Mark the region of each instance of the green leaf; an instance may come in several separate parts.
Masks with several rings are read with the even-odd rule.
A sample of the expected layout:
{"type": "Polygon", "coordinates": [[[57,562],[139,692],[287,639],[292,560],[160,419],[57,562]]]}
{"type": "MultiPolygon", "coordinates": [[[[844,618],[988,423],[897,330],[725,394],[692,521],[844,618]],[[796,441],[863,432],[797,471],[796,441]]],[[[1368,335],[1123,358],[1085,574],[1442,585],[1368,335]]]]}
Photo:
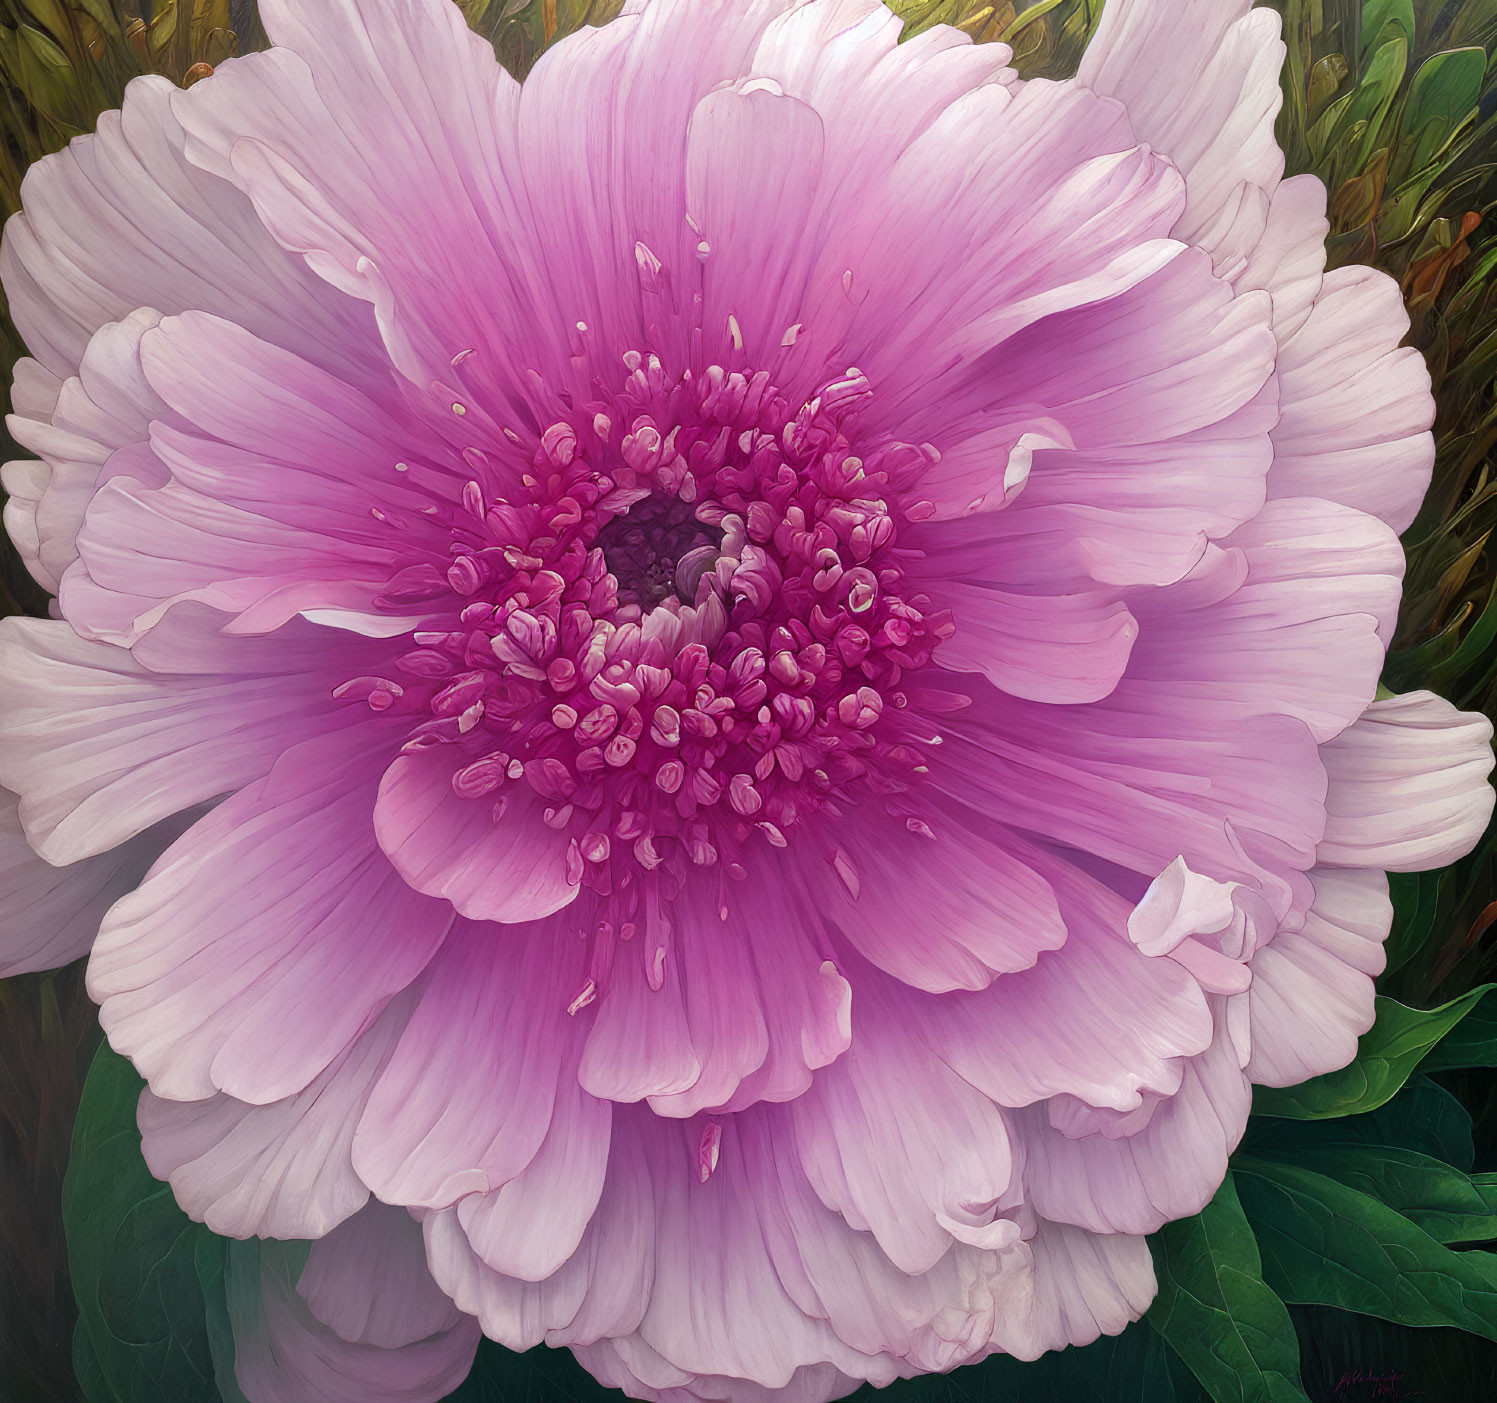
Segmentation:
{"type": "Polygon", "coordinates": [[[1412,1326],[1451,1326],[1497,1340],[1497,1286],[1478,1267],[1375,1198],[1308,1168],[1253,1158],[1238,1160],[1235,1170],[1241,1201],[1261,1248],[1264,1279],[1285,1302],[1337,1306],[1412,1326]]]}
{"type": "Polygon", "coordinates": [[[1473,1010],[1442,1040],[1421,1065],[1427,1072],[1497,1066],[1497,991],[1489,991],[1473,1010]]]}
{"type": "Polygon", "coordinates": [[[1497,1188],[1491,1175],[1469,1176],[1456,1167],[1417,1152],[1389,1146],[1368,1147],[1338,1146],[1300,1152],[1294,1162],[1334,1179],[1396,1210],[1441,1243],[1488,1241],[1497,1238],[1497,1188]]]}
{"type": "Polygon", "coordinates": [[[1257,1245],[1243,1213],[1230,1173],[1212,1201],[1198,1216],[1168,1224],[1151,1241],[1160,1291],[1147,1317],[1153,1327],[1177,1352],[1218,1403],[1310,1403],[1301,1385],[1298,1347],[1285,1305],[1263,1282],[1257,1245]]]}
{"type": "Polygon", "coordinates": [[[1389,890],[1394,909],[1393,926],[1385,946],[1387,961],[1385,975],[1403,966],[1425,945],[1433,931],[1438,909],[1441,872],[1389,874],[1389,890]]]}
{"type": "Polygon", "coordinates": [[[1417,170],[1438,153],[1448,139],[1467,119],[1476,117],[1486,65],[1486,54],[1481,48],[1462,48],[1436,54],[1423,63],[1413,78],[1404,111],[1400,163],[1404,170],[1417,170]]]}
{"type": "Polygon", "coordinates": [[[199,1235],[195,1256],[195,1268],[204,1294],[206,1331],[218,1389],[223,1403],[248,1403],[239,1387],[235,1369],[235,1349],[233,1331],[228,1311],[226,1291],[229,1254],[234,1244],[207,1231],[199,1235]]]}
{"type": "Polygon", "coordinates": [[[1339,1119],[1300,1121],[1252,1116],[1241,1146],[1244,1155],[1264,1154],[1292,1160],[1305,1151],[1337,1145],[1395,1146],[1421,1153],[1468,1171],[1475,1158],[1470,1114],[1452,1094],[1428,1078],[1417,1074],[1397,1096],[1376,1111],[1339,1119]]]}
{"type": "Polygon", "coordinates": [[[79,1309],[77,1355],[82,1364],[79,1377],[90,1403],[220,1403],[194,1255],[203,1229],[180,1212],[168,1186],[152,1178],[141,1155],[135,1110],[143,1083],[129,1063],[105,1045],[98,1050],[86,1081],[74,1129],[72,1156],[64,1185],[63,1212],[72,1282],[79,1309]]]}
{"type": "Polygon", "coordinates": [[[1415,1010],[1380,995],[1376,1001],[1377,1013],[1373,1028],[1362,1037],[1355,1060],[1344,1069],[1289,1088],[1259,1088],[1254,1095],[1255,1113],[1295,1119],[1315,1119],[1345,1116],[1375,1109],[1390,1100],[1434,1046],[1473,1010],[1486,992],[1497,985],[1483,985],[1434,1010],[1415,1010]]]}
{"type": "Polygon", "coordinates": [[[1399,37],[1412,45],[1416,30],[1413,0],[1366,0],[1361,11],[1360,67],[1365,70],[1376,52],[1387,42],[1399,37]]]}

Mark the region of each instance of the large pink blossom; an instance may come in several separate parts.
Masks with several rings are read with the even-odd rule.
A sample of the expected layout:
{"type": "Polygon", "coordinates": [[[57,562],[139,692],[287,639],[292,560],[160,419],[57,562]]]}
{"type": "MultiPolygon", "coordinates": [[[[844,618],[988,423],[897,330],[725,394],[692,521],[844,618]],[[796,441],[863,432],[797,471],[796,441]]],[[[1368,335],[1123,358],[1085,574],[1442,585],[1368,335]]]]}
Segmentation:
{"type": "Polygon", "coordinates": [[[1113,0],[1074,82],[1018,81],[1006,50],[940,27],[909,41],[875,0],[654,0],[553,47],[521,87],[446,0],[265,0],[272,51],[232,61],[185,93],[145,77],[90,136],[31,170],[0,259],[13,314],[34,357],[19,366],[12,431],[39,459],[7,468],[10,529],[59,617],[0,626],[0,780],[20,797],[0,855],[11,971],[84,954],[106,1034],[150,1082],[139,1111],[146,1158],[191,1214],[229,1236],[317,1239],[307,1263],[268,1243],[238,1370],[252,1400],[441,1396],[485,1332],[508,1346],[569,1345],[598,1377],[645,1398],[819,1399],[1006,1351],[1023,1358],[1123,1329],[1156,1289],[1145,1234],[1209,1201],[1247,1118],[1252,1083],[1286,1085],[1346,1064],[1368,1024],[1390,913],[1384,871],[1441,866],[1466,850],[1489,818],[1490,725],[1426,693],[1373,700],[1401,589],[1400,543],[1430,476],[1432,399],[1394,284],[1364,267],[1324,273],[1324,188],[1280,175],[1278,17],[1235,0],[1113,0]],[[306,1344],[314,1317],[348,1347],[306,1344]]]}

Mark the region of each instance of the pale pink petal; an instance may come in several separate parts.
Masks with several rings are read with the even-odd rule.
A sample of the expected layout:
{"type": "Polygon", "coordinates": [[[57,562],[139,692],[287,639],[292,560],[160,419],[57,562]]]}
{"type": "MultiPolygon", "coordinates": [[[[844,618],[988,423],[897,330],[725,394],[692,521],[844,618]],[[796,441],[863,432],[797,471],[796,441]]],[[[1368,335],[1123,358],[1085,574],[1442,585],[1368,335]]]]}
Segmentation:
{"type": "MultiPolygon", "coordinates": [[[[479,1337],[477,1323],[465,1317],[443,1330],[397,1348],[348,1341],[319,1321],[296,1289],[307,1256],[304,1245],[272,1242],[232,1244],[225,1276],[228,1312],[234,1338],[234,1373],[248,1403],[435,1403],[456,1388],[471,1368],[479,1337]]],[[[431,1292],[430,1284],[403,1274],[396,1283],[401,1294],[384,1308],[398,1314],[411,1301],[426,1303],[431,1292]]],[[[410,1222],[408,1232],[419,1236],[420,1226],[410,1222]]],[[[349,1231],[361,1230],[360,1219],[354,1218],[349,1231]]],[[[395,1211],[376,1208],[364,1210],[371,1214],[395,1211]]]]}
{"type": "Polygon", "coordinates": [[[56,968],[88,953],[107,909],[140,881],[148,868],[185,825],[182,821],[167,821],[112,850],[62,868],[41,859],[28,842],[18,814],[17,796],[0,790],[0,977],[56,968]]]}
{"type": "Polygon", "coordinates": [[[88,982],[108,1038],[134,1061],[159,1096],[199,1101],[220,1091],[259,1105],[281,1100],[302,1090],[364,1030],[394,994],[414,980],[440,946],[454,917],[450,906],[415,893],[400,880],[376,845],[369,817],[375,787],[368,751],[381,743],[378,731],[360,728],[295,747],[259,782],[228,799],[169,849],[138,890],[112,908],[93,950],[88,982]]]}
{"type": "MultiPolygon", "coordinates": [[[[446,570],[445,541],[426,512],[458,491],[451,472],[460,450],[435,442],[428,450],[412,451],[414,419],[396,403],[387,406],[305,360],[206,313],[191,313],[162,321],[121,325],[114,359],[137,362],[118,374],[130,403],[110,428],[88,425],[73,467],[57,457],[59,479],[87,501],[76,543],[84,566],[63,579],[63,608],[79,627],[105,632],[100,594],[125,596],[138,614],[121,642],[131,643],[174,601],[195,599],[240,616],[231,627],[239,631],[270,631],[299,610],[325,604],[375,611],[375,601],[396,570],[425,559],[433,569],[446,570]],[[96,490],[90,459],[130,441],[140,445],[109,463],[105,484],[96,490]],[[211,368],[226,362],[237,368],[231,393],[211,368]],[[90,455],[88,434],[101,443],[90,455]]],[[[32,436],[34,446],[46,453],[55,429],[32,436]]],[[[59,536],[72,501],[59,499],[59,536]]],[[[55,421],[70,407],[65,388],[55,421]]],[[[88,350],[93,358],[105,333],[88,350]]]]}
{"type": "Polygon", "coordinates": [[[816,1077],[810,1091],[791,1104],[790,1113],[802,1166],[821,1201],[844,1217],[850,1226],[870,1231],[895,1267],[912,1274],[930,1270],[957,1240],[988,1249],[1004,1248],[1020,1237],[1020,1224],[1004,1216],[999,1201],[1014,1205],[1023,1200],[1021,1162],[1011,1142],[1004,1113],[901,1025],[900,995],[882,981],[871,981],[858,1006],[858,1041],[851,1052],[816,1077]]]}
{"type": "Polygon", "coordinates": [[[304,624],[257,645],[221,636],[222,617],[200,610],[178,612],[158,630],[166,656],[80,639],[65,623],[14,618],[0,622],[0,781],[21,795],[20,814],[31,842],[50,862],[67,863],[108,850],[164,818],[264,777],[281,752],[306,739],[331,732],[370,716],[367,709],[332,699],[332,689],[350,678],[379,671],[390,647],[304,624]]]}
{"type": "Polygon", "coordinates": [[[1127,680],[1103,703],[1060,710],[1008,699],[948,718],[932,781],[986,819],[1075,847],[1150,879],[1184,852],[1194,868],[1217,880],[1249,880],[1264,884],[1278,915],[1310,898],[1302,873],[1310,867],[1325,826],[1325,773],[1313,736],[1303,722],[1283,715],[1221,720],[1210,712],[1183,708],[1173,696],[1127,680]]]}
{"type": "Polygon", "coordinates": [[[1446,700],[1424,690],[1374,701],[1355,724],[1321,749],[1330,784],[1325,837],[1318,850],[1318,863],[1334,867],[1364,867],[1395,871],[1422,871],[1441,867],[1468,853],[1485,829],[1493,811],[1494,793],[1488,778],[1493,766],[1492,723],[1481,714],[1460,712],[1446,700]]]}
{"type": "Polygon", "coordinates": [[[374,1202],[312,1244],[295,1289],[315,1319],[335,1332],[342,1340],[392,1351],[455,1328],[464,1318],[427,1272],[421,1229],[405,1210],[374,1202]]]}
{"type": "Polygon", "coordinates": [[[582,981],[585,946],[566,915],[509,928],[460,920],[416,991],[417,1007],[390,1061],[381,1072],[355,1137],[353,1155],[358,1174],[386,1201],[441,1208],[467,1194],[492,1192],[518,1175],[537,1155],[557,1114],[558,1083],[575,1061],[567,1004],[582,981]]]}
{"type": "Polygon", "coordinates": [[[1239,291],[1266,290],[1273,300],[1273,330],[1281,346],[1302,327],[1321,288],[1326,258],[1325,240],[1330,228],[1326,216],[1327,193],[1319,178],[1302,174],[1281,182],[1270,199],[1266,224],[1241,273],[1232,280],[1239,291]]]}
{"type": "Polygon", "coordinates": [[[39,566],[50,589],[56,594],[64,575],[77,559],[77,537],[91,498],[102,478],[114,471],[125,471],[154,486],[166,481],[165,467],[138,453],[123,455],[106,471],[117,451],[147,439],[151,420],[166,409],[145,379],[139,356],[141,337],[161,322],[161,314],[147,307],[99,328],[88,341],[76,374],[59,385],[57,394],[27,414],[18,408],[7,423],[17,440],[44,458],[46,471],[33,516],[39,566]]]}
{"type": "Polygon", "coordinates": [[[223,1237],[318,1238],[358,1211],[369,1199],[369,1189],[352,1169],[353,1134],[373,1086],[410,1014],[410,995],[396,995],[370,1027],[305,1088],[288,1099],[257,1107],[221,1093],[201,1101],[169,1101],[143,1090],[137,1113],[145,1159],[153,1174],[170,1182],[182,1209],[223,1237]]]}
{"type": "Polygon", "coordinates": [[[1153,1300],[1158,1286],[1146,1238],[1121,1234],[1096,1234],[1068,1225],[1042,1222],[1031,1246],[1034,1265],[1034,1287],[1030,1312],[1016,1328],[1005,1330],[1001,1321],[994,1341],[1020,1359],[1033,1359],[1046,1350],[1090,1344],[1103,1335],[1116,1335],[1145,1312],[1153,1300]]]}
{"type": "MultiPolygon", "coordinates": [[[[1054,888],[1068,932],[1065,945],[1041,956],[1033,969],[1003,976],[981,992],[905,996],[901,1014],[948,1065],[1001,1106],[1020,1107],[1066,1091],[1095,1106],[1128,1110],[1140,1105],[1144,1091],[1172,1094],[1180,1085],[1184,1061],[1208,1048],[1213,1034],[1210,1010],[1197,981],[1172,959],[1146,957],[1129,940],[1126,927],[1131,903],[1072,866],[1035,851],[1029,857],[1054,888]]],[[[853,980],[857,989],[876,975],[859,971],[853,980]]]]}
{"type": "Polygon", "coordinates": [[[41,533],[37,523],[37,511],[51,480],[51,470],[46,462],[34,460],[17,460],[6,463],[0,470],[0,482],[6,495],[4,510],[4,527],[7,538],[34,579],[52,594],[58,589],[59,577],[46,566],[41,557],[41,533]]]}
{"type": "Polygon", "coordinates": [[[12,315],[34,357],[60,379],[75,374],[91,337],[100,328],[146,306],[166,315],[194,308],[233,318],[243,326],[327,368],[375,378],[378,342],[368,310],[340,296],[273,243],[241,192],[189,164],[183,157],[184,136],[170,109],[179,91],[168,79],[149,75],[130,84],[121,111],[102,114],[96,132],[31,165],[23,185],[24,212],[7,224],[0,265],[12,315]]]}
{"type": "Polygon", "coordinates": [[[585,1093],[570,1070],[559,1081],[549,1129],[536,1155],[520,1173],[491,1193],[472,1194],[458,1202],[456,1213],[473,1249],[493,1271],[536,1282],[554,1273],[576,1251],[603,1191],[610,1144],[612,1106],[585,1093]]]}
{"type": "Polygon", "coordinates": [[[1282,931],[1252,959],[1253,981],[1249,994],[1251,1056],[1245,1071],[1255,1083],[1286,1087],[1343,1067],[1355,1057],[1358,1039],[1374,1021],[1374,978],[1384,967],[1383,943],[1393,922],[1386,877],[1381,871],[1325,868],[1312,872],[1316,896],[1300,931],[1282,931]]]}
{"type": "Polygon", "coordinates": [[[1319,741],[1328,740],[1353,722],[1372,699],[1397,614],[1404,565],[1403,552],[1393,532],[1375,517],[1319,499],[1286,498],[1269,502],[1257,516],[1222,541],[1223,554],[1213,551],[1175,588],[1167,588],[1135,604],[1142,630],[1130,668],[1128,686],[1139,694],[1222,717],[1252,718],[1273,713],[1299,718],[1319,741]]]}
{"type": "Polygon", "coordinates": [[[1169,156],[1185,177],[1189,203],[1173,231],[1176,236],[1211,252],[1217,268],[1230,277],[1262,237],[1271,198],[1282,176],[1284,161],[1274,135],[1274,121],[1282,102],[1278,79],[1285,53],[1278,16],[1269,9],[1250,9],[1251,0],[1122,0],[1107,10],[1081,61],[1077,82],[1123,102],[1135,135],[1169,156]]]}
{"type": "Polygon", "coordinates": [[[1410,324],[1397,283],[1372,268],[1353,266],[1328,272],[1307,321],[1286,342],[1278,362],[1283,416],[1273,436],[1275,455],[1268,488],[1272,496],[1313,496],[1338,501],[1380,517],[1399,533],[1412,522],[1429,483],[1434,460],[1434,443],[1429,431],[1436,411],[1428,371],[1418,350],[1398,347],[1410,324]]]}
{"type": "Polygon", "coordinates": [[[1131,1116],[1079,1135],[1070,1134],[1054,1107],[1033,1106],[1016,1117],[1015,1136],[1025,1152],[1025,1199],[1042,1218],[1073,1224],[1098,1234],[1148,1234],[1170,1220],[1199,1213],[1213,1197],[1226,1172],[1228,1157],[1243,1134],[1251,1104],[1251,1088],[1226,1029],[1224,1000],[1216,999],[1217,1035],[1208,1050],[1187,1062],[1179,1091],[1145,1108],[1145,1124],[1131,1116]]]}

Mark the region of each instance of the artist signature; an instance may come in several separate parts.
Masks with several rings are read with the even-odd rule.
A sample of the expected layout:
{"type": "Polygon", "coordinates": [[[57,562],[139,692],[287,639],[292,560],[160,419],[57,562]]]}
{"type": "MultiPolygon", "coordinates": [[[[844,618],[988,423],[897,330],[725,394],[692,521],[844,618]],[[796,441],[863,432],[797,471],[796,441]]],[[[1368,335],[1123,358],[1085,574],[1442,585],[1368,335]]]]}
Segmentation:
{"type": "Polygon", "coordinates": [[[1406,1370],[1393,1370],[1381,1373],[1357,1369],[1344,1372],[1335,1384],[1333,1392],[1336,1399],[1409,1399],[1419,1396],[1420,1391],[1408,1388],[1406,1382],[1406,1370]]]}

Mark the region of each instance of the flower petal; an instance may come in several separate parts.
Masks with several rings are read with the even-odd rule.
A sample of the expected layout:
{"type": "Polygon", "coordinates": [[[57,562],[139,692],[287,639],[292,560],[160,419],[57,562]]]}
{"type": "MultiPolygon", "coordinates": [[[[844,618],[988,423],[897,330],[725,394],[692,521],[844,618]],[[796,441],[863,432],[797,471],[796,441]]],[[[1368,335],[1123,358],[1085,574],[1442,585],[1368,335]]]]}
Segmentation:
{"type": "Polygon", "coordinates": [[[1253,982],[1249,994],[1251,1056],[1245,1070],[1256,1085],[1287,1086],[1342,1068],[1356,1056],[1358,1038],[1371,1027],[1375,1017],[1374,978],[1385,967],[1384,943],[1393,917],[1386,876],[1380,871],[1322,869],[1311,872],[1316,897],[1300,930],[1279,932],[1252,960],[1253,982]]]}
{"type": "Polygon", "coordinates": [[[518,1175],[539,1153],[551,1124],[571,1103],[557,1106],[557,1089],[572,1049],[566,1004],[582,981],[583,946],[570,919],[559,917],[510,928],[459,920],[416,991],[417,1005],[392,1057],[381,1072],[355,1137],[353,1155],[357,1172],[385,1201],[442,1208],[467,1194],[492,1192],[518,1175]]]}
{"type": "Polygon", "coordinates": [[[390,999],[418,975],[440,946],[453,919],[450,907],[408,889],[375,845],[369,815],[374,793],[369,736],[360,728],[293,748],[262,781],[229,798],[169,849],[138,890],[117,904],[106,919],[89,965],[88,992],[101,1004],[100,1022],[115,1048],[131,1057],[157,1094],[175,1100],[202,1100],[219,1091],[259,1105],[301,1092],[362,1032],[390,999]]]}
{"type": "Polygon", "coordinates": [[[167,821],[106,853],[60,868],[39,857],[26,838],[19,816],[17,796],[0,790],[0,978],[59,967],[88,953],[108,907],[137,884],[150,866],[181,829],[182,823],[167,821]]]}
{"type": "Polygon", "coordinates": [[[1272,496],[1312,496],[1338,501],[1382,518],[1398,533],[1410,525],[1429,485],[1435,451],[1430,429],[1436,414],[1428,370],[1419,351],[1398,345],[1410,327],[1401,292],[1393,280],[1377,270],[1353,266],[1328,272],[1306,322],[1285,342],[1278,364],[1283,414],[1273,436],[1275,455],[1268,488],[1272,496]]]}
{"type": "MultiPolygon", "coordinates": [[[[252,1241],[231,1244],[225,1277],[228,1312],[233,1332],[235,1378],[248,1403],[435,1403],[457,1387],[471,1367],[480,1335],[476,1323],[465,1317],[446,1330],[398,1348],[349,1342],[320,1322],[297,1291],[307,1251],[301,1244],[252,1241]]],[[[394,1282],[401,1294],[385,1306],[391,1313],[401,1313],[409,1301],[426,1302],[431,1286],[404,1274],[394,1282]]],[[[395,1211],[377,1207],[364,1211],[372,1216],[395,1211]]],[[[363,1224],[356,1218],[350,1231],[363,1231],[363,1224]]],[[[420,1228],[411,1222],[409,1232],[419,1234],[420,1228]]]]}
{"type": "Polygon", "coordinates": [[[305,624],[254,645],[219,634],[222,616],[197,608],[178,611],[158,629],[159,652],[144,648],[139,656],[117,646],[80,639],[66,623],[15,618],[0,621],[0,781],[21,795],[20,814],[33,846],[50,861],[65,864],[106,851],[162,819],[262,778],[282,752],[302,741],[359,722],[360,711],[331,699],[332,689],[350,677],[379,672],[389,656],[390,646],[305,624]]]}
{"type": "Polygon", "coordinates": [[[196,308],[224,316],[328,369],[373,375],[379,346],[368,310],[336,293],[274,244],[239,191],[188,163],[183,154],[184,136],[171,108],[180,91],[166,77],[148,76],[130,83],[121,110],[102,114],[96,130],[30,166],[23,184],[23,212],[7,223],[0,264],[11,313],[32,355],[59,379],[74,375],[96,330],[146,307],[167,315],[196,308]]]}
{"type": "Polygon", "coordinates": [[[177,1201],[188,1214],[224,1237],[319,1238],[364,1207],[370,1190],[354,1172],[351,1155],[354,1132],[376,1077],[385,1064],[410,1013],[410,994],[394,997],[373,1024],[301,1091],[283,1101],[258,1107],[221,1093],[201,1101],[170,1101],[144,1089],[137,1109],[143,1152],[153,1175],[170,1182],[177,1201]]]}
{"type": "Polygon", "coordinates": [[[421,1229],[403,1209],[374,1202],[312,1244],[295,1289],[314,1318],[346,1342],[394,1350],[451,1330],[463,1322],[464,1316],[432,1280],[427,1270],[421,1229]]]}
{"type": "Polygon", "coordinates": [[[1468,853],[1485,829],[1493,812],[1494,794],[1488,778],[1493,766],[1492,723],[1481,714],[1460,712],[1447,701],[1425,690],[1374,701],[1355,724],[1321,749],[1330,784],[1325,835],[1317,853],[1319,864],[1336,867],[1362,867],[1396,871],[1422,871],[1441,867],[1468,853]]]}
{"type": "Polygon", "coordinates": [[[1251,0],[1119,0],[1105,13],[1082,58],[1076,82],[1122,101],[1135,134],[1168,156],[1185,176],[1188,201],[1173,234],[1211,253],[1218,270],[1231,277],[1262,236],[1269,205],[1283,171],[1284,160],[1274,135],[1274,120],[1283,101],[1278,81],[1285,54],[1278,17],[1271,9],[1250,9],[1251,0]]]}
{"type": "Polygon", "coordinates": [[[521,922],[541,919],[563,909],[576,898],[578,887],[567,866],[568,837],[543,823],[544,802],[525,782],[510,783],[496,798],[470,799],[455,794],[451,777],[471,756],[454,757],[446,746],[437,746],[398,755],[381,779],[373,818],[381,847],[402,876],[418,891],[449,900],[459,913],[474,920],[521,922]]]}

